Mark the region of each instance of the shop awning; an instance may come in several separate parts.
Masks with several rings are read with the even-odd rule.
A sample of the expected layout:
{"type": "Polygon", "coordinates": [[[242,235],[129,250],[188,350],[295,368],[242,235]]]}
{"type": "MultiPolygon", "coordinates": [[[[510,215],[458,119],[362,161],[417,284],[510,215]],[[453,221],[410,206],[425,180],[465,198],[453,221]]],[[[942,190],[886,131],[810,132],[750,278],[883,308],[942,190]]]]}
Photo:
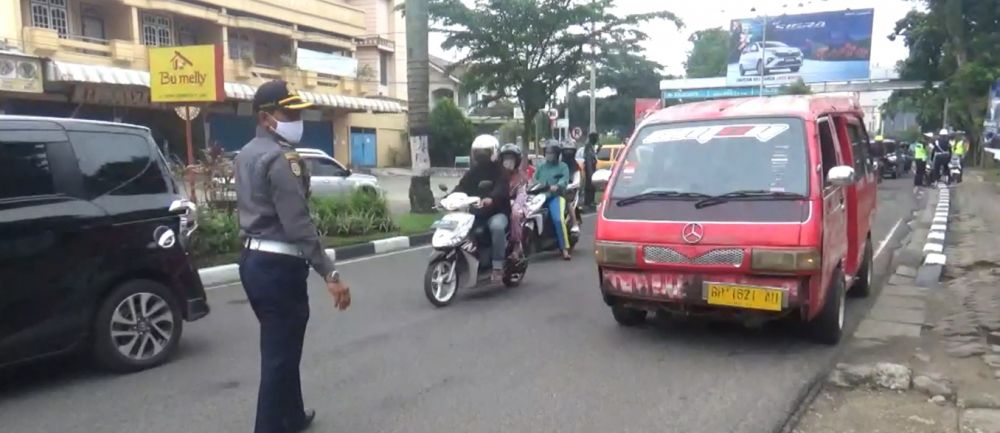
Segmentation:
{"type": "MultiPolygon", "coordinates": [[[[402,106],[397,102],[386,100],[370,98],[365,98],[304,91],[298,91],[303,99],[317,105],[338,108],[342,108],[354,111],[368,111],[380,113],[399,113],[404,111],[402,106]]],[[[251,101],[257,88],[249,84],[225,82],[225,91],[228,98],[251,101]]]]}
{"type": "MultiPolygon", "coordinates": [[[[133,85],[149,87],[149,73],[145,71],[97,65],[88,65],[52,60],[48,62],[47,75],[50,81],[80,82],[104,84],[133,85]]],[[[301,96],[306,100],[320,106],[345,109],[353,111],[369,111],[379,113],[395,113],[404,112],[403,108],[399,103],[387,100],[339,95],[323,93],[300,91],[301,96]]],[[[241,83],[225,82],[225,89],[226,97],[231,99],[251,101],[257,87],[241,83]]]]}

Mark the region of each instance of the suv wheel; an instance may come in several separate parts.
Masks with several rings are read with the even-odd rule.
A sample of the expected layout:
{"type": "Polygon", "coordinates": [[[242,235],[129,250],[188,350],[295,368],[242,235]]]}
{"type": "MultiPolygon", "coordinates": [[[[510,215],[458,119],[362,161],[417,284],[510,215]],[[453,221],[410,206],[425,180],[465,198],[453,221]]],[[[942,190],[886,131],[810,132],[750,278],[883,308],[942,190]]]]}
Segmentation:
{"type": "Polygon", "coordinates": [[[616,305],[611,307],[614,318],[620,325],[628,327],[633,327],[641,325],[645,322],[648,313],[644,310],[630,308],[620,305],[616,305]]]}
{"type": "Polygon", "coordinates": [[[175,352],[181,336],[183,325],[181,311],[168,289],[157,282],[146,280],[132,280],[119,285],[102,302],[93,325],[93,354],[98,365],[109,370],[121,372],[132,372],[154,367],[163,363],[175,352]]]}
{"type": "Polygon", "coordinates": [[[853,297],[863,298],[869,296],[872,288],[873,270],[873,249],[870,235],[867,240],[862,263],[859,270],[855,281],[849,293],[853,297]]]}
{"type": "Polygon", "coordinates": [[[813,339],[824,344],[835,345],[839,342],[843,332],[845,317],[845,284],[843,271],[838,268],[834,273],[830,286],[820,312],[811,322],[810,326],[813,339]]]}

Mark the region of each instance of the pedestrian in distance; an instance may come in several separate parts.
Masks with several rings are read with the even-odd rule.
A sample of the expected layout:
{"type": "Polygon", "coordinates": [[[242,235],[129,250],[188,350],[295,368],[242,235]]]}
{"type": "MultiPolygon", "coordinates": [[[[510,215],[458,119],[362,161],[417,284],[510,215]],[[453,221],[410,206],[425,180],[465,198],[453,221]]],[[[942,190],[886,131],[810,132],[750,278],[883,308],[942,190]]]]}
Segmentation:
{"type": "Polygon", "coordinates": [[[337,309],[345,311],[351,304],[351,293],[326,253],[308,208],[309,174],[294,146],[299,143],[303,132],[301,110],[310,107],[285,81],[271,81],[258,88],[251,105],[257,119],[256,136],[241,149],[234,162],[239,222],[244,244],[239,264],[240,279],[260,326],[261,375],[254,433],[290,433],[302,431],[311,426],[316,411],[305,409],[301,393],[300,368],[305,332],[310,313],[307,290],[307,279],[310,266],[324,279],[337,309]]]}

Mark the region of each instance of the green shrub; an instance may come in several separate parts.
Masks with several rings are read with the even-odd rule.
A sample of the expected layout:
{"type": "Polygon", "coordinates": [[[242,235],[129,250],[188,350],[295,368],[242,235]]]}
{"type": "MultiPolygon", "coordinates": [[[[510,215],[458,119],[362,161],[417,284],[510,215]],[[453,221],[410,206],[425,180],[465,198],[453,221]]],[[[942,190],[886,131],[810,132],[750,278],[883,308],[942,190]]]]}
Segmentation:
{"type": "Polygon", "coordinates": [[[346,196],[324,197],[313,198],[311,207],[314,220],[320,233],[325,236],[350,236],[390,232],[396,230],[390,214],[386,200],[379,195],[363,191],[355,191],[346,196]]]}
{"type": "MultiPolygon", "coordinates": [[[[363,191],[357,191],[345,196],[313,198],[310,206],[313,219],[321,236],[352,236],[391,232],[397,230],[389,212],[386,200],[379,195],[363,191]]],[[[194,257],[205,257],[236,252],[241,248],[238,219],[236,212],[213,207],[204,207],[199,210],[199,225],[192,238],[191,250],[194,257]]]]}
{"type": "Polygon", "coordinates": [[[203,257],[239,251],[241,247],[239,236],[239,226],[237,216],[235,212],[206,207],[199,210],[198,221],[198,227],[192,236],[192,252],[195,257],[203,257]]]}

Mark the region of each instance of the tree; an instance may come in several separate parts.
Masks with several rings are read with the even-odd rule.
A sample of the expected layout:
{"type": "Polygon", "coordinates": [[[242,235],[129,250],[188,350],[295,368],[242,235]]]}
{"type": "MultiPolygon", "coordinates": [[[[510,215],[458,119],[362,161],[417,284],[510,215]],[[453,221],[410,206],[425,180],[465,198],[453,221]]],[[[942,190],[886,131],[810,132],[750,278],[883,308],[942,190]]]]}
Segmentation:
{"type": "Polygon", "coordinates": [[[922,122],[941,119],[941,126],[953,126],[972,133],[971,153],[975,163],[979,161],[981,147],[983,119],[987,103],[987,89],[1000,75],[1000,57],[994,53],[1000,38],[1000,9],[995,1],[967,0],[922,0],[925,11],[912,11],[899,21],[890,39],[902,36],[910,54],[898,66],[902,80],[923,80],[928,83],[923,91],[893,94],[887,109],[893,110],[908,107],[916,107],[924,128],[936,127],[922,122]],[[943,112],[946,99],[949,107],[947,117],[943,112]],[[942,107],[940,116],[932,104],[942,107]],[[943,84],[937,88],[932,85],[935,81],[943,84]]]}
{"type": "Polygon", "coordinates": [[[728,67],[730,32],[722,28],[713,28],[694,32],[688,40],[694,44],[685,64],[685,70],[687,78],[702,78],[726,76],[728,67]]]}
{"type": "Polygon", "coordinates": [[[429,64],[428,39],[428,0],[405,0],[406,20],[406,38],[408,50],[407,74],[408,88],[408,120],[411,155],[411,169],[413,173],[409,190],[409,197],[412,213],[433,213],[434,199],[430,186],[430,165],[428,148],[429,64]]]}
{"type": "Polygon", "coordinates": [[[808,95],[813,93],[810,86],[805,83],[800,77],[798,80],[791,84],[785,85],[780,88],[780,93],[784,95],[808,95]]]}
{"type": "MultiPolygon", "coordinates": [[[[597,68],[597,87],[614,89],[615,95],[598,99],[596,105],[598,131],[611,132],[620,137],[630,133],[634,128],[634,103],[637,98],[660,98],[659,82],[666,77],[659,72],[662,67],[658,63],[634,56],[612,56],[597,68]]],[[[582,116],[573,116],[570,120],[570,127],[578,126],[587,131],[589,125],[589,95],[585,93],[585,88],[589,86],[589,82],[582,82],[572,90],[568,101],[571,113],[587,113],[582,116]]]]}
{"type": "MultiPolygon", "coordinates": [[[[467,54],[457,64],[466,68],[462,84],[464,88],[485,91],[492,95],[481,103],[504,98],[517,99],[526,119],[532,119],[566,83],[583,75],[591,46],[597,51],[596,61],[603,64],[608,59],[618,56],[632,56],[641,51],[640,43],[648,37],[634,25],[655,18],[665,18],[680,26],[680,20],[670,12],[621,15],[612,14],[615,0],[476,0],[474,7],[467,6],[463,0],[432,0],[430,14],[437,26],[435,30],[445,34],[444,49],[456,49],[467,54]]],[[[529,141],[534,128],[526,121],[524,131],[525,142],[529,141]]]]}
{"type": "Polygon", "coordinates": [[[475,133],[471,122],[450,98],[441,99],[430,113],[429,124],[429,150],[431,163],[438,166],[452,165],[456,156],[467,154],[475,133]]]}

